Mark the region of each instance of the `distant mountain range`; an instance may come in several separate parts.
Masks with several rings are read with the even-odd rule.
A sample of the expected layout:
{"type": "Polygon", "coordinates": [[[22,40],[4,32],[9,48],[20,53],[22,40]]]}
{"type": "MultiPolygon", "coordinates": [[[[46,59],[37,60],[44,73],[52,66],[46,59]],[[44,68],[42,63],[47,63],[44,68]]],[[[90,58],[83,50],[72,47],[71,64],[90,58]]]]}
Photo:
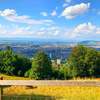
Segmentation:
{"type": "Polygon", "coordinates": [[[99,45],[100,47],[100,41],[83,41],[81,42],[80,43],[80,44],[87,45],[99,45]]]}
{"type": "Polygon", "coordinates": [[[52,41],[48,40],[49,41],[45,40],[29,39],[0,39],[0,50],[4,50],[6,47],[7,46],[11,46],[12,49],[17,53],[22,54],[26,56],[31,58],[37,51],[42,50],[48,54],[52,59],[58,58],[62,59],[66,59],[70,54],[73,46],[74,46],[78,44],[80,44],[88,46],[97,49],[95,50],[100,50],[100,41],[91,41],[93,40],[89,41],[91,40],[83,41],[58,41],[50,40],[52,41]]]}
{"type": "Polygon", "coordinates": [[[41,45],[75,45],[79,44],[86,45],[94,45],[92,46],[96,45],[100,46],[100,41],[90,40],[80,41],[74,40],[70,41],[72,40],[63,40],[49,39],[38,39],[34,38],[36,39],[32,38],[0,38],[0,44],[28,44],[41,45]]]}

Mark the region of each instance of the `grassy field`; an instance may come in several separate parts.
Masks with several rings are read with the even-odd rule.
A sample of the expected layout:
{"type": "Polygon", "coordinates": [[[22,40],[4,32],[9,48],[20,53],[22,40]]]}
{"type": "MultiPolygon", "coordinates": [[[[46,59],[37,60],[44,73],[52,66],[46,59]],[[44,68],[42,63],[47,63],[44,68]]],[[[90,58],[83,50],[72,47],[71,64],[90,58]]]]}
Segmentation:
{"type": "MultiPolygon", "coordinates": [[[[29,86],[31,87],[21,86],[10,86],[12,87],[8,87],[4,88],[4,95],[5,95],[3,99],[4,100],[100,100],[100,87],[91,87],[83,86],[85,87],[81,86],[37,86],[39,87],[31,86],[33,87],[29,86]]],[[[22,80],[30,79],[28,78],[17,77],[13,76],[1,75],[0,76],[3,76],[5,80],[6,79],[22,80]]]]}
{"type": "MultiPolygon", "coordinates": [[[[0,77],[3,77],[4,80],[31,80],[31,78],[19,77],[15,76],[11,76],[3,74],[0,74],[0,77]]],[[[95,78],[97,79],[93,78],[75,78],[72,80],[94,80],[98,81],[96,80],[100,81],[100,78],[95,78]]]]}
{"type": "MultiPolygon", "coordinates": [[[[39,97],[36,100],[38,100],[40,98],[41,98],[40,100],[50,100],[48,99],[53,100],[100,100],[100,87],[87,87],[83,86],[85,87],[71,86],[72,87],[64,86],[45,86],[33,87],[17,86],[12,86],[8,88],[5,88],[4,90],[4,94],[7,95],[21,95],[18,97],[22,98],[21,97],[23,94],[25,98],[26,95],[30,95],[33,98],[33,97],[35,98],[39,97]],[[47,99],[44,98],[49,98],[47,99]]],[[[36,99],[33,99],[31,100],[35,100],[36,99]]],[[[24,99],[27,100],[29,99],[24,99]]]]}

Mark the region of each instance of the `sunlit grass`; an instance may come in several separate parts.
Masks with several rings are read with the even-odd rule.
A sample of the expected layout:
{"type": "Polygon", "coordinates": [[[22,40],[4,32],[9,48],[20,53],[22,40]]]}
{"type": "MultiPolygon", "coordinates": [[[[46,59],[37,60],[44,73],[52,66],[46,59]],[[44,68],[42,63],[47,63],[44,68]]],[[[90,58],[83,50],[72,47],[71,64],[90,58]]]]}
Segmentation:
{"type": "Polygon", "coordinates": [[[0,77],[3,77],[3,80],[30,80],[30,78],[19,77],[13,76],[9,76],[4,74],[0,74],[0,77]]]}
{"type": "MultiPolygon", "coordinates": [[[[29,95],[36,98],[44,98],[42,99],[35,99],[38,100],[50,100],[52,99],[44,99],[45,97],[48,98],[54,97],[55,99],[52,100],[56,100],[100,100],[100,87],[93,87],[89,86],[91,87],[83,86],[85,87],[81,86],[42,86],[34,87],[36,86],[31,87],[21,86],[10,86],[12,87],[8,87],[4,88],[4,95],[21,95],[21,96],[25,95],[24,98],[28,95],[29,95]]],[[[9,76],[1,74],[0,75],[1,77],[2,75],[4,79],[15,80],[25,80],[30,78],[19,77],[13,76],[9,76]]],[[[85,81],[84,79],[74,79],[76,80],[80,80],[85,81]]],[[[92,80],[92,79],[85,79],[88,80],[92,80]]],[[[100,79],[97,80],[100,81],[100,79]]],[[[96,79],[93,79],[93,81],[94,80],[96,79]]],[[[26,98],[25,100],[27,100],[26,98]]]]}
{"type": "MultiPolygon", "coordinates": [[[[3,74],[0,74],[0,77],[3,77],[3,80],[33,80],[30,78],[21,77],[15,76],[11,76],[3,74]]],[[[75,78],[71,79],[74,80],[81,81],[79,80],[85,81],[89,80],[89,81],[93,80],[96,81],[94,80],[99,81],[100,81],[100,78],[83,78],[77,77],[79,78],[75,78]]]]}
{"type": "Polygon", "coordinates": [[[12,86],[8,88],[5,88],[4,90],[4,94],[11,95],[16,95],[14,94],[21,95],[36,95],[49,96],[53,97],[60,98],[60,100],[100,100],[100,87],[87,87],[83,86],[85,87],[73,86],[41,86],[30,88],[28,88],[24,86],[12,86]]]}

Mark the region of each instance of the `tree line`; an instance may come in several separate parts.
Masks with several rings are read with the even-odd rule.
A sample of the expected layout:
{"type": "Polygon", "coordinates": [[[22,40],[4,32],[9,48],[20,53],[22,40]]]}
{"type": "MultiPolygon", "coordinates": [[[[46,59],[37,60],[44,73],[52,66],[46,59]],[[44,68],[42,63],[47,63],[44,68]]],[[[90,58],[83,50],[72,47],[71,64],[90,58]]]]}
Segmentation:
{"type": "Polygon", "coordinates": [[[66,79],[70,79],[80,77],[100,77],[100,51],[96,51],[95,49],[83,46],[84,45],[79,45],[72,48],[72,51],[70,55],[66,61],[58,66],[52,63],[51,60],[45,52],[41,51],[37,52],[33,58],[34,59],[30,59],[26,57],[19,54],[17,54],[13,51],[11,47],[8,46],[6,49],[7,50],[1,50],[0,53],[0,73],[6,74],[8,75],[12,75],[24,77],[30,77],[32,79],[66,79]]]}

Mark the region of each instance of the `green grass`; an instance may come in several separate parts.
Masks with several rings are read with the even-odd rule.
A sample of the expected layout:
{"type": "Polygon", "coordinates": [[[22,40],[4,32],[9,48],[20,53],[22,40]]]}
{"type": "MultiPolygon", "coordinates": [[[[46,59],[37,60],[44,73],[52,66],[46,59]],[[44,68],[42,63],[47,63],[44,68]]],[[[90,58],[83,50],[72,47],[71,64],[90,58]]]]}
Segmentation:
{"type": "Polygon", "coordinates": [[[0,77],[3,77],[4,80],[30,80],[30,78],[20,77],[15,76],[11,76],[3,74],[0,74],[0,77]]]}
{"type": "Polygon", "coordinates": [[[3,95],[3,100],[57,100],[55,99],[57,98],[48,96],[38,95],[23,95],[17,96],[19,95],[15,96],[17,95],[8,95],[10,96],[5,95],[4,97],[3,95]]]}

